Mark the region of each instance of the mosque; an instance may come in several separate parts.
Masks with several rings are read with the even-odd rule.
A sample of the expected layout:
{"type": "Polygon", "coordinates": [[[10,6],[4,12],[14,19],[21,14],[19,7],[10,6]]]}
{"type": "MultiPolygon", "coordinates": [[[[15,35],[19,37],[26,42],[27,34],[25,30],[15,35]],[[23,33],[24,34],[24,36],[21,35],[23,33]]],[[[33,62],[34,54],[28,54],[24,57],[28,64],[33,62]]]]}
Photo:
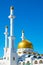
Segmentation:
{"type": "Polygon", "coordinates": [[[8,26],[5,27],[5,33],[4,31],[5,38],[5,42],[4,53],[3,58],[0,58],[0,65],[43,65],[43,54],[41,54],[34,52],[32,43],[24,38],[25,36],[24,35],[24,31],[22,31],[22,36],[21,37],[22,41],[20,42],[19,42],[17,51],[14,47],[15,42],[14,44],[14,42],[15,38],[13,32],[14,27],[13,29],[14,18],[15,20],[14,11],[14,7],[12,5],[10,8],[10,15],[8,17],[10,20],[10,36],[8,38],[8,26]],[[9,43],[9,47],[8,45],[9,43]]]}

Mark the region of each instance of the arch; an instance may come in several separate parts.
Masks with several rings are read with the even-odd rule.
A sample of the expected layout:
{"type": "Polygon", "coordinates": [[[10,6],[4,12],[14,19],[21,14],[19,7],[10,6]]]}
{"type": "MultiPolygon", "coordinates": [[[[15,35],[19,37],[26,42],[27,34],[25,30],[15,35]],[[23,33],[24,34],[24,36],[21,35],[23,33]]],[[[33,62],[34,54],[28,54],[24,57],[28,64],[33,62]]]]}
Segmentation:
{"type": "Polygon", "coordinates": [[[30,61],[27,61],[26,65],[30,65],[30,61]]]}
{"type": "Polygon", "coordinates": [[[18,65],[21,65],[21,62],[19,62],[18,65]]]}
{"type": "Polygon", "coordinates": [[[35,59],[34,64],[38,64],[38,61],[36,60],[35,59]]]}
{"type": "Polygon", "coordinates": [[[25,65],[25,62],[23,62],[23,65],[25,65]]]}
{"type": "Polygon", "coordinates": [[[27,53],[25,51],[22,53],[27,53]]]}
{"type": "Polygon", "coordinates": [[[27,63],[30,63],[28,60],[27,63]]]}
{"type": "Polygon", "coordinates": [[[42,59],[41,61],[40,59],[39,64],[43,63],[42,59]]]}
{"type": "Polygon", "coordinates": [[[18,52],[18,54],[21,54],[21,52],[18,52]]]}

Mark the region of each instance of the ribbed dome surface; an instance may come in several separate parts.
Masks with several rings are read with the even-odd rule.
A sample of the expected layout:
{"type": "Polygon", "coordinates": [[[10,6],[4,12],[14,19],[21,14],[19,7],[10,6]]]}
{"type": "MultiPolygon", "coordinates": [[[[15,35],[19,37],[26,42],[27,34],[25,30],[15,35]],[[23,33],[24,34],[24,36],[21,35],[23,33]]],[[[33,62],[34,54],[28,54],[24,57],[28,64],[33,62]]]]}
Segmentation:
{"type": "Polygon", "coordinates": [[[31,42],[26,40],[24,40],[18,44],[18,49],[21,48],[31,48],[32,50],[33,47],[31,42]]]}

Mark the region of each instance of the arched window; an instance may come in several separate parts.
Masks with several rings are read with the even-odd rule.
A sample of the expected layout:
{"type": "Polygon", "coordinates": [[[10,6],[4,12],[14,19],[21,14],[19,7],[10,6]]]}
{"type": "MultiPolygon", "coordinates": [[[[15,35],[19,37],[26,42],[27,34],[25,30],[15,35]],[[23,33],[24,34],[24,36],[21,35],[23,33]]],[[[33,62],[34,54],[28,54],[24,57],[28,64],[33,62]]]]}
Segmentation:
{"type": "Polygon", "coordinates": [[[6,57],[3,58],[6,59],[6,57]]]}
{"type": "Polygon", "coordinates": [[[34,55],[33,58],[37,58],[38,57],[34,55]]]}
{"type": "Polygon", "coordinates": [[[29,63],[29,61],[26,62],[29,63]]]}
{"type": "Polygon", "coordinates": [[[39,62],[40,64],[43,63],[43,61],[41,59],[39,62]]]}
{"type": "Polygon", "coordinates": [[[31,62],[27,61],[26,65],[30,65],[30,63],[31,62]]]}
{"type": "Polygon", "coordinates": [[[29,53],[28,57],[32,56],[30,55],[29,53]]]}
{"type": "Polygon", "coordinates": [[[34,64],[38,64],[37,60],[35,60],[34,64]]]}
{"type": "Polygon", "coordinates": [[[27,53],[25,51],[22,53],[27,53]]]}
{"type": "Polygon", "coordinates": [[[13,57],[13,60],[15,60],[15,57],[13,57]]]}
{"type": "Polygon", "coordinates": [[[25,62],[23,62],[23,65],[25,65],[25,62]]]}
{"type": "Polygon", "coordinates": [[[20,54],[21,54],[21,52],[17,52],[20,54]]]}
{"type": "Polygon", "coordinates": [[[28,52],[28,54],[31,54],[31,52],[28,52]]]}
{"type": "Polygon", "coordinates": [[[21,65],[21,63],[20,61],[18,65],[21,65]]]}

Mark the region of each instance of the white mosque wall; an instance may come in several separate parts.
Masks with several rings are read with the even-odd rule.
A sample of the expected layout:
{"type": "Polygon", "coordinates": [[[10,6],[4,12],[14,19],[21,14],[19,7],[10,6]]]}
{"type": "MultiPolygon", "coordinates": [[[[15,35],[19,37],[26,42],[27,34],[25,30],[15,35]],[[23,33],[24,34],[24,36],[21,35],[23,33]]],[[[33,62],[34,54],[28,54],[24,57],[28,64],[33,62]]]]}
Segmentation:
{"type": "Polygon", "coordinates": [[[19,48],[21,49],[17,49],[17,52],[18,56],[21,56],[25,54],[29,54],[30,51],[30,53],[33,52],[33,49],[27,48],[19,48]]]}

